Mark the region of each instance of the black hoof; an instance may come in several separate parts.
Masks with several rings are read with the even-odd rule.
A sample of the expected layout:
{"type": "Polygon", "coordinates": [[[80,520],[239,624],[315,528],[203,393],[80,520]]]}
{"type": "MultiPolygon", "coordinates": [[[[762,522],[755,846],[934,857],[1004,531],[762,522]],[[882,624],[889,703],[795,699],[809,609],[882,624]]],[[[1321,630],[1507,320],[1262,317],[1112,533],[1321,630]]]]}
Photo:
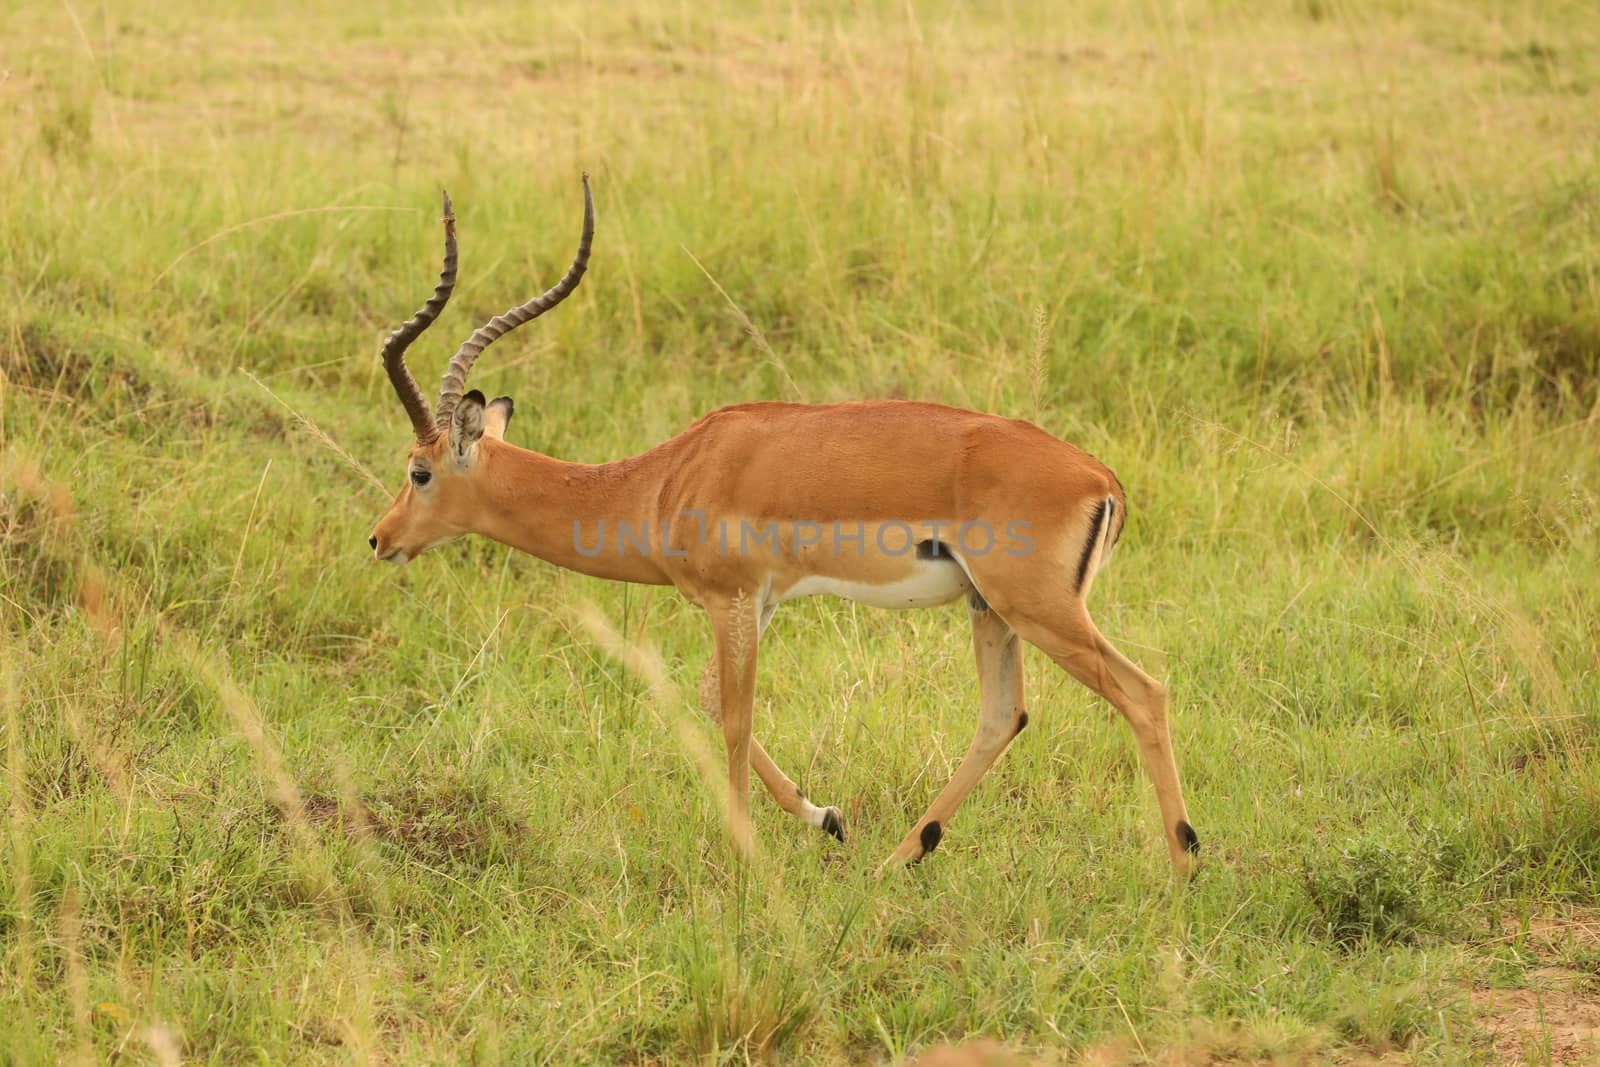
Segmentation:
{"type": "Polygon", "coordinates": [[[824,812],[821,829],[835,838],[842,844],[845,840],[841,815],[837,808],[829,807],[824,812]]]}

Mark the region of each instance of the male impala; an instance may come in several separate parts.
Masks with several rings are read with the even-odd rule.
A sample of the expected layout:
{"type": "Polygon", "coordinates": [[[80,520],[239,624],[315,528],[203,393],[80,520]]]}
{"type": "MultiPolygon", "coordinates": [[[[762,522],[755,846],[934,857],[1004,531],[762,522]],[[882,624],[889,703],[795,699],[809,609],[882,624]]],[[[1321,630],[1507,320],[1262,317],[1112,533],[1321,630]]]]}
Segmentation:
{"type": "Polygon", "coordinates": [[[748,853],[748,767],[752,766],[781,808],[843,841],[840,809],[814,806],[751,734],[757,644],[780,602],[828,592],[880,607],[927,607],[967,598],[981,690],[977,734],[951,780],[888,858],[892,864],[918,860],[934,848],[963,800],[1029,719],[1023,704],[1020,635],[1117,708],[1131,726],[1156,790],[1172,864],[1183,873],[1199,843],[1187,817],[1168,732],[1166,691],[1114,648],[1096,628],[1086,608],[1087,593],[1124,527],[1125,491],[1108,467],[1029,423],[928,403],[885,400],[816,405],[764,402],[721,408],[644,454],[597,465],[564,462],[505,442],[513,401],[462,390],[475,359],[492,341],[554,307],[577,286],[588,265],[594,208],[585,176],[585,213],[579,250],[566,276],[548,292],[487,322],[461,346],[446,370],[436,412],[431,412],[404,360],[404,351],[434,320],[453,290],[458,256],[450,200],[444,198],[445,259],[434,295],[383,347],[384,365],[415,430],[406,484],[369,539],[378,559],[405,563],[431,547],[474,532],[575,571],[607,579],[672,586],[709,613],[716,644],[700,688],[706,709],[722,726],[728,757],[730,827],[737,851],[748,853]]]}

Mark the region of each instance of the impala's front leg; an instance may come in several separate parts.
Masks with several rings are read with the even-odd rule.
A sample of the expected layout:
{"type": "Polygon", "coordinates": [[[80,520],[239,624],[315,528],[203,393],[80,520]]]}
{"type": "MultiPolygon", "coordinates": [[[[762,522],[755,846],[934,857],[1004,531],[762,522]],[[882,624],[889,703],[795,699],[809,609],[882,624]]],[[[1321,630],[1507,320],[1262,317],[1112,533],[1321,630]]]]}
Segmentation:
{"type": "Polygon", "coordinates": [[[729,791],[728,796],[729,829],[735,853],[742,858],[751,858],[752,842],[749,820],[749,774],[758,638],[756,608],[753,598],[743,592],[725,602],[708,607],[712,619],[716,642],[715,660],[719,686],[720,720],[727,750],[729,791]]]}
{"type": "MultiPolygon", "coordinates": [[[[844,842],[843,813],[836,807],[819,807],[813,804],[799,787],[768,755],[752,728],[750,740],[750,762],[757,775],[782,809],[812,827],[820,830],[844,842]]],[[[703,673],[700,689],[701,707],[714,722],[720,722],[721,706],[721,687],[716,654],[712,654],[703,673]]]]}

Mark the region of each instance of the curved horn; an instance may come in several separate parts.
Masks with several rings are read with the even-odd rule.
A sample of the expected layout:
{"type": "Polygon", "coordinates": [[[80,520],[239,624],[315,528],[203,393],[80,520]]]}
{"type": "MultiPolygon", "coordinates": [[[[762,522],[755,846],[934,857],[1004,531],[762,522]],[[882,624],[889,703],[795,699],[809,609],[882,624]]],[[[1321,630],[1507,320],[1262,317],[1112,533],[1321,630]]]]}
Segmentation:
{"type": "Polygon", "coordinates": [[[405,363],[404,352],[415,339],[431,325],[448,300],[455,284],[457,268],[457,247],[454,218],[451,201],[446,191],[443,196],[443,221],[445,229],[445,254],[439,281],[431,298],[385,342],[382,355],[385,369],[413,425],[418,441],[426,445],[438,436],[424,395],[405,363]]]}
{"type": "Polygon", "coordinates": [[[594,212],[588,176],[585,172],[583,179],[585,209],[580,245],[574,260],[564,277],[554,286],[539,296],[492,319],[473,333],[450,361],[442,383],[436,422],[437,431],[449,427],[453,411],[460,400],[469,371],[482,350],[504,334],[532,320],[557,305],[575,289],[587,269],[594,228],[594,212]]]}

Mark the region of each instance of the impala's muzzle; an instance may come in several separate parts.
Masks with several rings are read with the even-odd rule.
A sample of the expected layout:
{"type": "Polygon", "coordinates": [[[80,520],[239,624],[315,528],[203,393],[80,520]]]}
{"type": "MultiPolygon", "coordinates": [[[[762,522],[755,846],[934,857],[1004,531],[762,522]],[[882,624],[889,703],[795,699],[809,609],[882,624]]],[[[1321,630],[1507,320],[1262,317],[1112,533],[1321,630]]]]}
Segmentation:
{"type": "Polygon", "coordinates": [[[369,537],[368,542],[374,553],[375,559],[386,562],[399,563],[406,563],[410,557],[404,550],[394,545],[393,540],[380,540],[379,533],[375,532],[369,537]]]}

